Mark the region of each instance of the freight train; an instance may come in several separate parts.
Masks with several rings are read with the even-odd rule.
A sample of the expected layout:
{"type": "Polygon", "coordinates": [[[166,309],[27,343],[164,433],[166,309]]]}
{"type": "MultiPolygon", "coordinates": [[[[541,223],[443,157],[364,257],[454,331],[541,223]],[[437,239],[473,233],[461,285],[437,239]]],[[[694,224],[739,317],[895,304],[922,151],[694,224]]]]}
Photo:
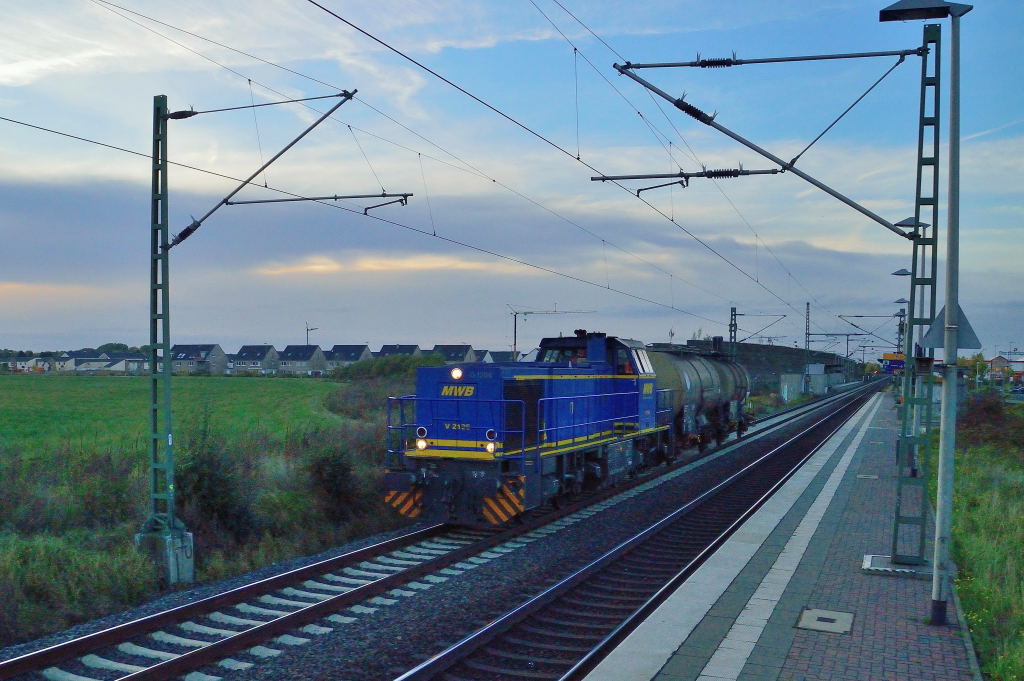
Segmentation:
{"type": "Polygon", "coordinates": [[[742,408],[751,383],[745,369],[721,353],[721,338],[711,353],[699,353],[685,346],[653,344],[578,330],[574,336],[542,339],[535,362],[467,363],[417,369],[416,395],[389,398],[387,455],[383,486],[385,502],[409,518],[467,526],[498,526],[546,503],[554,504],[588,490],[611,486],[643,469],[683,457],[698,457],[712,441],[720,444],[733,432],[740,438],[750,422],[742,408]]]}

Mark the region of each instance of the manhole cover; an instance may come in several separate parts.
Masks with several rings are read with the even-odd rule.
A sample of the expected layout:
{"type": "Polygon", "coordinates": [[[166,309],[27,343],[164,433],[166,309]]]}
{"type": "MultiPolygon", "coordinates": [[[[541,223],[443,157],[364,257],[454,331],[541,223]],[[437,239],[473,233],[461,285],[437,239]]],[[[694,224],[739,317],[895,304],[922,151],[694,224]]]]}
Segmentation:
{"type": "Polygon", "coordinates": [[[817,609],[803,609],[797,628],[836,633],[847,633],[852,629],[853,613],[842,612],[817,609]]]}
{"type": "Polygon", "coordinates": [[[871,479],[875,480],[879,479],[879,475],[869,474],[858,474],[856,477],[859,479],[871,479]]]}

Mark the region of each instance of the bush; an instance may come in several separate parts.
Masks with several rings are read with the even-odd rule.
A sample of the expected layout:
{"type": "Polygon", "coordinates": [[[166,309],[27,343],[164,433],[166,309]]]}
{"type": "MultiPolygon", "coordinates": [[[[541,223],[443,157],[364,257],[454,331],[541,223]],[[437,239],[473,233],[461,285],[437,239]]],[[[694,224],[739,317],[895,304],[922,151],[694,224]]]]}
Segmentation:
{"type": "Polygon", "coordinates": [[[224,545],[224,535],[235,542],[245,542],[258,530],[252,496],[252,472],[244,470],[243,459],[228,454],[223,438],[213,433],[208,417],[203,417],[188,435],[177,468],[176,482],[180,513],[186,526],[198,535],[214,545],[224,545]]]}
{"type": "Polygon", "coordinates": [[[744,410],[753,418],[760,418],[779,411],[785,404],[778,393],[767,393],[769,394],[751,395],[748,399],[744,410]]]}
{"type": "Polygon", "coordinates": [[[1024,444],[1024,411],[1008,407],[1002,394],[996,391],[982,391],[970,394],[959,414],[957,434],[958,444],[968,448],[990,444],[1012,443],[1024,444]]]}
{"type": "Polygon", "coordinates": [[[414,378],[416,369],[421,366],[444,366],[443,358],[439,355],[431,353],[417,357],[398,355],[359,361],[345,367],[340,367],[331,371],[330,377],[341,380],[351,380],[390,376],[397,377],[414,378]]]}
{"type": "Polygon", "coordinates": [[[382,428],[369,424],[353,424],[345,429],[318,430],[312,433],[306,455],[306,468],[310,482],[309,487],[317,500],[321,511],[330,521],[337,523],[349,520],[377,504],[377,488],[369,480],[382,457],[382,428]]]}
{"type": "Polygon", "coordinates": [[[0,491],[0,529],[26,534],[46,532],[57,533],[79,528],[102,528],[138,518],[145,492],[142,476],[142,454],[136,447],[108,448],[89,451],[65,445],[47,454],[48,465],[40,465],[36,457],[25,454],[21,449],[0,447],[0,491]]]}
{"type": "Polygon", "coordinates": [[[411,379],[404,377],[373,378],[358,380],[332,391],[325,398],[325,405],[329,411],[356,420],[375,420],[383,421],[388,397],[409,394],[414,391],[411,379]]]}
{"type": "Polygon", "coordinates": [[[72,624],[128,607],[155,592],[157,584],[156,570],[149,560],[135,551],[127,532],[106,536],[92,532],[80,532],[66,536],[39,535],[28,537],[0,533],[0,604],[0,647],[22,640],[28,640],[66,627],[72,624]]]}
{"type": "Polygon", "coordinates": [[[983,672],[994,681],[1011,681],[1024,677],[1024,568],[1024,528],[1019,521],[1024,515],[1024,409],[1007,406],[1000,394],[983,392],[972,396],[961,413],[956,461],[956,487],[954,500],[952,557],[959,567],[957,586],[970,630],[977,648],[983,672]]]}

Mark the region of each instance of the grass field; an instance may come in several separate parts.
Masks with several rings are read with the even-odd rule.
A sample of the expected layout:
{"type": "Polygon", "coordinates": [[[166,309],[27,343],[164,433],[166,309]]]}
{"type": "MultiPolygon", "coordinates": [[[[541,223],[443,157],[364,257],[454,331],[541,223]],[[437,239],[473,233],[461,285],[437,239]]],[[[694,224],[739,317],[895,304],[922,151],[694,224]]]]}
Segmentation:
{"type": "MultiPolygon", "coordinates": [[[[375,379],[349,384],[319,380],[272,378],[174,377],[172,390],[179,515],[197,539],[197,572],[201,581],[220,578],[289,557],[318,551],[356,536],[394,527],[400,521],[385,511],[375,492],[384,445],[384,397],[408,388],[393,380],[375,379]]],[[[0,646],[58,630],[76,622],[129,606],[157,592],[159,575],[133,548],[133,539],[147,513],[150,378],[0,375],[0,602],[13,606],[0,608],[0,646]]]]}
{"type": "MultiPolygon", "coordinates": [[[[0,446],[11,446],[40,453],[53,448],[83,448],[125,446],[149,435],[150,377],[109,377],[16,375],[0,375],[0,413],[4,422],[0,434],[0,446]]],[[[324,397],[339,385],[324,381],[255,378],[193,377],[172,377],[173,408],[172,422],[187,426],[206,413],[215,427],[243,432],[255,429],[282,434],[308,424],[330,422],[333,418],[324,405],[324,397]]]]}
{"type": "MultiPolygon", "coordinates": [[[[957,587],[984,674],[993,681],[1024,681],[1024,405],[1006,405],[1001,395],[981,392],[970,399],[959,422],[955,472],[952,557],[959,569],[957,587]]],[[[934,464],[932,470],[932,492],[934,496],[934,464]]]]}

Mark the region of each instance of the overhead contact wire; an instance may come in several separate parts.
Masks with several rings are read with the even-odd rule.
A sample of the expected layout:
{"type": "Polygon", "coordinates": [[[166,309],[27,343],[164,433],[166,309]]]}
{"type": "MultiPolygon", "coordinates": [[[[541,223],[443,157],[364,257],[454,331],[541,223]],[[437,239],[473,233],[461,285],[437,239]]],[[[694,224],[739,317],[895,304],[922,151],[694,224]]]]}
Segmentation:
{"type": "MultiPolygon", "coordinates": [[[[407,60],[471,98],[528,133],[569,157],[575,159],[573,154],[560,145],[503,112],[427,66],[342,17],[314,0],[306,1],[315,6],[391,51],[407,60]]],[[[789,306],[788,303],[710,245],[677,222],[672,221],[676,226],[737,271],[760,286],[771,295],[789,306]]],[[[668,215],[640,196],[639,200],[667,219],[668,215]]],[[[596,173],[602,174],[600,170],[585,161],[579,160],[581,164],[596,173]]],[[[632,196],[633,192],[619,182],[612,182],[632,196]]]]}
{"type": "MultiPolygon", "coordinates": [[[[768,293],[788,307],[793,310],[799,312],[799,309],[777,294],[766,285],[759,280],[758,276],[752,276],[733,262],[677,221],[673,215],[666,215],[663,211],[647,200],[635,194],[630,190],[622,185],[618,182],[611,182],[629,193],[666,219],[701,245],[706,248],[768,293]]],[[[590,65],[592,69],[602,77],[605,81],[637,114],[648,127],[657,139],[661,134],[636,106],[604,75],[582,51],[579,51],[580,56],[590,65]]],[[[530,4],[544,17],[569,45],[578,50],[577,46],[573,42],[561,29],[537,4],[534,0],[529,0],[530,4]]],[[[733,208],[741,218],[753,232],[754,230],[727,196],[726,196],[733,208]]],[[[559,6],[592,34],[596,36],[588,27],[577,19],[574,15],[559,4],[559,6]]],[[[601,172],[586,162],[580,161],[587,167],[599,173],[601,172]]],[[[677,135],[686,143],[678,129],[672,126],[676,131],[677,135]]],[[[719,191],[725,196],[724,191],[719,187],[719,191]]],[[[671,155],[670,148],[665,150],[671,155]]],[[[697,154],[693,154],[695,161],[697,154]]],[[[756,241],[757,237],[756,232],[754,232],[756,241]]],[[[665,147],[664,142],[661,146],[665,147]]],[[[606,44],[604,40],[600,41],[606,44]]],[[[651,96],[649,92],[647,96],[651,96]]],[[[715,185],[718,186],[716,181],[715,185]]]]}
{"type": "Polygon", "coordinates": [[[383,184],[373,167],[370,161],[358,139],[351,125],[347,125],[348,128],[356,145],[363,157],[370,171],[376,179],[378,184],[381,188],[382,194],[387,192],[386,191],[383,184]]]}
{"type": "MultiPolygon", "coordinates": [[[[529,202],[559,219],[581,230],[598,240],[603,239],[597,234],[506,184],[488,175],[468,162],[358,97],[354,99],[442,152],[462,163],[465,167],[454,165],[442,159],[418,151],[358,127],[350,125],[333,116],[332,120],[347,125],[363,133],[411,153],[416,153],[453,168],[490,181],[520,198],[529,202]]],[[[113,7],[212,44],[237,53],[306,79],[336,89],[340,89],[334,85],[206,37],[123,7],[107,0],[90,0],[95,4],[180,47],[242,78],[249,79],[245,75],[176,40],[115,11],[113,7]]],[[[668,271],[615,243],[610,243],[613,247],[627,255],[667,275],[668,271]]],[[[682,281],[704,292],[722,298],[716,293],[682,277],[682,281]]],[[[282,93],[258,81],[253,81],[268,91],[284,96],[282,93]]],[[[317,114],[323,113],[310,105],[302,104],[317,114]]]]}
{"type": "MultiPolygon", "coordinates": [[[[750,231],[754,234],[755,240],[755,248],[758,240],[772,256],[789,277],[794,281],[823,309],[833,314],[836,314],[824,306],[810,290],[798,279],[793,274],[778,257],[768,244],[761,239],[749,222],[718,182],[712,179],[712,183],[730,205],[739,218],[744,222],[750,231]]],[[[667,114],[659,101],[648,91],[645,92],[648,96],[662,114],[666,121],[676,134],[678,138],[682,141],[694,162],[703,167],[704,165],[687,141],[673,121],[667,114]]],[[[552,1],[596,39],[599,41],[623,62],[629,61],[619,52],[560,2],[557,0],[552,1]]],[[[626,97],[616,88],[612,86],[614,90],[630,104],[630,105],[645,122],[655,135],[661,134],[626,97]]],[[[788,302],[785,304],[796,312],[800,311],[788,302]]],[[[553,26],[555,24],[545,15],[544,15],[553,26]]],[[[675,223],[674,216],[669,219],[675,223]]],[[[891,70],[884,75],[888,75],[891,70]]],[[[586,55],[582,56],[587,59],[586,55]]]]}
{"type": "MultiPolygon", "coordinates": [[[[366,217],[455,245],[590,286],[611,291],[630,298],[668,309],[719,325],[725,325],[720,321],[630,292],[602,285],[597,282],[563,272],[465,242],[431,233],[425,230],[392,220],[373,214],[367,214],[344,206],[315,199],[274,187],[266,187],[266,189],[288,196],[318,203],[327,207],[341,210],[359,216],[366,217]]],[[[153,158],[149,154],[110,144],[6,117],[0,116],[1,120],[57,135],[145,158],[153,158]]],[[[244,181],[233,176],[186,164],[168,161],[171,165],[238,182],[244,181]]],[[[249,181],[250,186],[262,186],[249,181]]]]}
{"type": "MultiPolygon", "coordinates": [[[[262,148],[255,102],[251,79],[247,79],[248,83],[252,105],[252,110],[257,142],[260,161],[261,167],[264,163],[262,148]]],[[[264,187],[268,186],[268,183],[266,169],[263,173],[264,181],[264,187]]]]}

